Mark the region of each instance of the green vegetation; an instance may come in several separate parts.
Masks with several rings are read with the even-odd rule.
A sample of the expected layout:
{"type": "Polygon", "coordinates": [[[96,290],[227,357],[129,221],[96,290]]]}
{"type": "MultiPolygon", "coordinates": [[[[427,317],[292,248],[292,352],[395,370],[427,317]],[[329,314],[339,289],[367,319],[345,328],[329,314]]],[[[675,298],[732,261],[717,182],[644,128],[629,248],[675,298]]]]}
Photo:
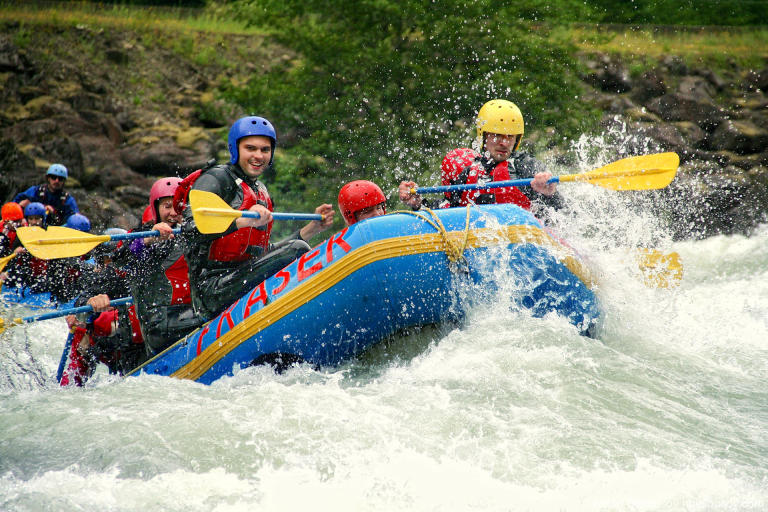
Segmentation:
{"type": "MultiPolygon", "coordinates": [[[[528,0],[520,3],[497,0],[337,0],[234,0],[209,3],[204,9],[181,8],[186,2],[117,1],[104,3],[68,2],[62,6],[8,1],[0,12],[0,20],[19,24],[12,37],[19,48],[26,48],[37,27],[70,27],[130,31],[138,58],[149,48],[166,48],[177,56],[182,73],[149,78],[149,69],[134,70],[121,92],[135,105],[163,108],[164,88],[183,74],[185,64],[200,67],[215,87],[192,109],[207,128],[218,128],[225,137],[227,121],[244,114],[261,114],[273,120],[278,130],[277,174],[267,177],[282,210],[306,210],[322,201],[333,201],[342,182],[358,178],[374,179],[390,194],[402,178],[413,178],[424,183],[436,181],[441,157],[448,148],[473,144],[473,118],[480,105],[494,97],[509,98],[520,106],[527,120],[523,149],[534,152],[595,129],[599,113],[579,100],[583,85],[577,51],[621,54],[635,77],[670,52],[693,63],[722,68],[731,64],[765,66],[765,53],[754,49],[768,47],[768,28],[762,25],[768,17],[768,0],[635,0],[630,3],[605,0],[528,0]],[[689,27],[716,24],[722,27],[689,27]]],[[[92,58],[104,52],[79,39],[72,46],[92,58]]],[[[117,71],[123,63],[106,63],[117,71]]]]}
{"type": "Polygon", "coordinates": [[[252,74],[244,85],[225,84],[222,95],[241,106],[244,112],[261,114],[276,122],[284,157],[278,160],[280,179],[290,181],[289,203],[304,201],[309,189],[319,198],[334,198],[341,184],[349,179],[368,178],[379,182],[390,192],[401,179],[412,177],[427,183],[435,179],[443,153],[452,147],[471,145],[473,135],[472,122],[477,109],[486,101],[500,96],[515,101],[525,113],[528,131],[533,132],[549,128],[554,140],[571,137],[595,127],[598,115],[578,99],[581,89],[571,43],[550,39],[550,29],[515,20],[515,12],[495,7],[496,2],[440,0],[431,4],[379,0],[337,2],[330,12],[325,1],[285,1],[233,2],[224,9],[227,14],[264,29],[273,42],[296,53],[277,56],[252,74]]]}

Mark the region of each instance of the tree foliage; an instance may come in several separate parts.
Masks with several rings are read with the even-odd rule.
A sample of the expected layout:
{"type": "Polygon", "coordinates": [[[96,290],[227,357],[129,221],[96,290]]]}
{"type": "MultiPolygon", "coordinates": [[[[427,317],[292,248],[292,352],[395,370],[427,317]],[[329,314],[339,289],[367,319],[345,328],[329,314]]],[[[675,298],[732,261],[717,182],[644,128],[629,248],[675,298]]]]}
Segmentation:
{"type": "MultiPolygon", "coordinates": [[[[363,178],[378,180],[385,190],[393,190],[400,178],[436,179],[441,157],[448,148],[472,144],[474,115],[485,101],[502,97],[516,102],[524,112],[528,132],[550,127],[556,136],[569,137],[590,126],[595,118],[577,98],[581,90],[569,47],[549,40],[547,28],[520,19],[521,11],[497,0],[436,0],[432,1],[360,0],[325,1],[321,0],[242,0],[226,4],[230,14],[267,30],[273,40],[286,48],[286,55],[276,55],[273,62],[257,63],[258,68],[245,85],[230,84],[224,93],[250,113],[262,114],[275,122],[281,138],[281,146],[291,152],[290,163],[281,158],[277,180],[289,180],[281,184],[291,201],[302,201],[319,189],[332,198],[345,180],[363,178]]],[[[583,3],[572,1],[574,8],[583,3]]]]}

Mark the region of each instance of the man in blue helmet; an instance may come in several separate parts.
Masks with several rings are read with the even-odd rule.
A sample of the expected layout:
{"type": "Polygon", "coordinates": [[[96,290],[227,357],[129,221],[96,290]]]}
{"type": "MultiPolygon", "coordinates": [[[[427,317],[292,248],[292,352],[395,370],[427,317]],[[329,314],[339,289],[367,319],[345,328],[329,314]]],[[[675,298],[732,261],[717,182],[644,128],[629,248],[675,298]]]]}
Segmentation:
{"type": "Polygon", "coordinates": [[[46,221],[47,225],[60,226],[72,215],[79,212],[75,199],[64,190],[64,184],[68,176],[68,170],[64,165],[56,163],[50,166],[46,173],[46,183],[33,186],[15,196],[14,200],[24,209],[30,202],[39,202],[45,206],[47,215],[46,221]]]}
{"type": "MultiPolygon", "coordinates": [[[[334,212],[331,204],[322,204],[315,209],[316,213],[324,215],[324,221],[312,221],[281,242],[271,244],[269,239],[271,231],[274,203],[265,185],[257,179],[272,165],[276,144],[276,133],[271,123],[262,117],[248,116],[237,120],[231,127],[228,138],[228,145],[231,158],[228,164],[215,166],[204,170],[194,177],[192,189],[215,193],[234,209],[259,213],[259,219],[238,217],[225,232],[214,234],[202,234],[196,228],[191,209],[185,208],[183,231],[189,237],[185,255],[188,263],[192,303],[198,313],[208,320],[221,312],[244,293],[275,273],[310,249],[307,240],[332,226],[334,212]]],[[[183,201],[189,188],[180,186],[183,201]]]]}

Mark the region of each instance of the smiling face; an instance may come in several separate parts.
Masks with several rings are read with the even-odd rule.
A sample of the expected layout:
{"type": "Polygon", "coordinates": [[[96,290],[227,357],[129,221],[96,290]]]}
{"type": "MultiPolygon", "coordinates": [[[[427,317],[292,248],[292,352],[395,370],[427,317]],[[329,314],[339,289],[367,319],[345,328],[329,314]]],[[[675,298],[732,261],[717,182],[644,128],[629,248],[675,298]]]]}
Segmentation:
{"type": "Polygon", "coordinates": [[[172,226],[176,225],[181,220],[181,216],[176,212],[173,206],[173,197],[163,197],[158,200],[157,205],[158,215],[159,217],[158,222],[164,222],[172,226]]]}
{"type": "Polygon", "coordinates": [[[239,140],[238,145],[239,158],[238,159],[238,164],[245,174],[252,178],[256,178],[264,172],[270,163],[272,156],[272,150],[271,141],[268,137],[262,136],[248,136],[239,140]]]}

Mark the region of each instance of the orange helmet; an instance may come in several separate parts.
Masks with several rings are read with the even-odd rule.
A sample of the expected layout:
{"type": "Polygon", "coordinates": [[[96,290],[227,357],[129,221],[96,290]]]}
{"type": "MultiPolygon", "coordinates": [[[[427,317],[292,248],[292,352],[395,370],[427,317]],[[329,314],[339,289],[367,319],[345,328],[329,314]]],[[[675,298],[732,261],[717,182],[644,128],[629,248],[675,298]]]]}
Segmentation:
{"type": "Polygon", "coordinates": [[[338,200],[339,208],[345,220],[351,225],[357,222],[355,214],[361,210],[386,202],[386,198],[379,186],[370,181],[364,180],[357,180],[348,183],[343,186],[339,193],[338,200]]]}
{"type": "Polygon", "coordinates": [[[15,221],[22,220],[24,216],[23,211],[21,207],[18,203],[12,202],[8,202],[2,206],[1,212],[1,216],[3,221],[15,221]]]}
{"type": "Polygon", "coordinates": [[[442,175],[442,185],[450,185],[452,181],[456,179],[466,167],[471,166],[478,154],[470,148],[457,148],[448,152],[444,158],[441,165],[442,175]]]}

